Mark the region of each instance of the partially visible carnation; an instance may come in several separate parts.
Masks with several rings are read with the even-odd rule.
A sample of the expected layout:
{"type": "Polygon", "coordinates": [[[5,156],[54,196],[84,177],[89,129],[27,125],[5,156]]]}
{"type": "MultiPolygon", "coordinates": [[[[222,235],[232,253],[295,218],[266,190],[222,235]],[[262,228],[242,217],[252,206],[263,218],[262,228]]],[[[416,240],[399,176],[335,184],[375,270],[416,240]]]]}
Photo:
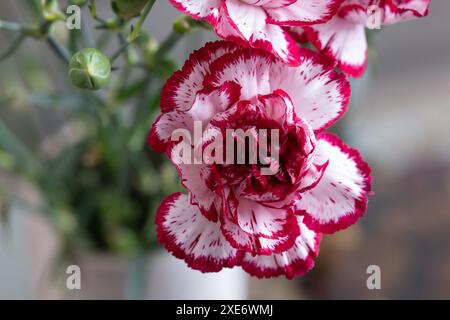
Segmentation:
{"type": "MultiPolygon", "coordinates": [[[[185,260],[190,267],[205,272],[216,272],[225,267],[240,266],[250,274],[259,277],[285,276],[289,278],[306,273],[312,268],[319,249],[321,233],[333,233],[354,224],[365,212],[371,187],[370,169],[357,150],[349,148],[337,136],[323,132],[344,115],[349,102],[350,88],[345,76],[334,71],[334,66],[309,49],[299,49],[299,67],[290,67],[263,51],[250,48],[240,48],[232,42],[222,41],[208,44],[192,54],[183,67],[168,80],[161,97],[162,114],[153,125],[148,142],[157,151],[166,152],[176,167],[188,194],[177,193],[166,198],[159,208],[156,219],[159,240],[177,257],[185,260]],[[260,146],[263,140],[265,130],[277,130],[279,142],[278,146],[270,144],[271,152],[264,161],[252,162],[247,157],[243,162],[224,163],[219,161],[185,162],[179,160],[187,150],[204,152],[216,142],[222,142],[227,130],[240,130],[251,133],[260,146]],[[181,129],[193,135],[199,122],[202,129],[201,140],[173,139],[173,133],[181,129]],[[264,174],[269,168],[274,174],[264,174]],[[273,156],[276,148],[279,157],[273,156]]],[[[240,139],[239,135],[232,135],[236,142],[240,139]]]]}
{"type": "Polygon", "coordinates": [[[366,36],[366,32],[367,26],[374,27],[382,27],[409,20],[426,16],[431,0],[345,0],[340,7],[337,14],[329,21],[325,23],[307,26],[305,28],[297,27],[292,28],[291,32],[298,34],[306,33],[307,37],[313,44],[322,53],[335,60],[342,71],[354,77],[359,77],[363,75],[367,66],[368,46],[366,36]]]}
{"type": "Polygon", "coordinates": [[[174,7],[193,18],[206,20],[213,26],[216,33],[224,39],[231,40],[243,45],[261,49],[272,53],[288,64],[296,66],[300,64],[299,50],[295,42],[284,29],[285,26],[306,26],[326,22],[332,18],[342,0],[170,0],[174,7]]]}

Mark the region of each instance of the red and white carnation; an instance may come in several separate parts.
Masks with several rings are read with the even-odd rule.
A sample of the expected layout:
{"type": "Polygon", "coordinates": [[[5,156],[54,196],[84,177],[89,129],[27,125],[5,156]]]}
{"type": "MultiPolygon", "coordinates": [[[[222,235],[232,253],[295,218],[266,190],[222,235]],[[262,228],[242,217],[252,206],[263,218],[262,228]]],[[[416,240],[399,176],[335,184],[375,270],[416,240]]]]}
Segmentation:
{"type": "Polygon", "coordinates": [[[308,38],[314,45],[319,50],[324,54],[334,59],[342,71],[354,77],[358,77],[362,76],[367,66],[368,46],[366,36],[366,31],[367,27],[381,27],[391,25],[395,23],[425,16],[428,14],[428,10],[431,0],[345,0],[341,5],[336,15],[329,21],[325,23],[308,26],[304,28],[298,27],[293,28],[293,31],[299,34],[306,32],[308,38]]]}
{"type": "MultiPolygon", "coordinates": [[[[188,194],[176,193],[165,199],[158,210],[156,220],[159,240],[177,257],[185,260],[190,267],[206,272],[216,272],[225,267],[240,266],[252,275],[262,277],[284,275],[289,278],[303,274],[311,269],[318,252],[321,233],[332,233],[349,226],[364,214],[371,189],[370,169],[358,152],[344,144],[337,136],[323,132],[338,120],[345,112],[349,102],[350,88],[346,77],[334,70],[334,66],[309,49],[300,49],[298,53],[299,65],[291,68],[264,51],[251,48],[242,48],[231,42],[221,41],[208,44],[192,54],[183,67],[169,79],[162,92],[161,101],[162,114],[153,125],[147,142],[157,151],[166,152],[176,167],[188,194]],[[275,166],[274,175],[264,175],[262,163],[250,163],[247,158],[242,164],[214,162],[187,163],[176,161],[187,145],[194,150],[204,151],[223,138],[229,129],[241,129],[253,133],[258,143],[262,143],[261,129],[269,130],[276,129],[279,134],[279,158],[268,157],[265,163],[271,170],[275,166]],[[173,139],[173,132],[182,129],[195,135],[195,125],[199,121],[202,126],[202,138],[197,140],[173,139]]],[[[194,13],[204,15],[209,11],[204,7],[194,6],[204,1],[180,1],[194,13]]],[[[253,1],[254,4],[264,4],[270,1],[253,1]]],[[[290,1],[271,1],[287,5],[290,1]]]]}
{"type": "Polygon", "coordinates": [[[170,0],[174,7],[186,14],[196,19],[206,20],[213,26],[216,33],[224,39],[236,41],[241,44],[250,46],[268,51],[272,53],[288,64],[296,66],[300,63],[299,50],[295,42],[283,28],[287,26],[304,26],[327,22],[332,18],[342,0],[170,0]]]}

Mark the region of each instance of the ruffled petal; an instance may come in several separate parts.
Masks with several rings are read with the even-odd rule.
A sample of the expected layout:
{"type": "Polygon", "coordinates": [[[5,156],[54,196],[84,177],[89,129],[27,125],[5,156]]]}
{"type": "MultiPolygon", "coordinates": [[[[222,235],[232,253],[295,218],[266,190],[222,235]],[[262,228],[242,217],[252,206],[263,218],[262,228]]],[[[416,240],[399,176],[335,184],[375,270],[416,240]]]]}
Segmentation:
{"type": "Polygon", "coordinates": [[[314,260],[317,256],[319,252],[319,246],[321,238],[321,235],[307,228],[302,222],[302,217],[299,217],[298,222],[300,230],[300,234],[295,241],[294,245],[290,249],[280,253],[276,253],[268,256],[262,255],[254,255],[246,253],[242,261],[242,268],[251,275],[260,278],[268,278],[283,275],[290,279],[296,276],[303,275],[312,269],[314,265],[314,260]]]}
{"type": "Polygon", "coordinates": [[[268,22],[280,25],[301,26],[323,23],[331,19],[331,18],[336,12],[342,0],[303,0],[301,1],[297,1],[291,5],[280,8],[266,9],[268,17],[268,22]]]}
{"type": "Polygon", "coordinates": [[[292,219],[293,215],[292,211],[287,208],[275,208],[267,206],[261,203],[231,194],[228,199],[228,204],[231,216],[234,222],[245,232],[251,235],[270,239],[274,239],[288,235],[291,231],[292,227],[292,219]]]}
{"type": "Polygon", "coordinates": [[[157,214],[156,219],[158,238],[161,243],[177,258],[184,259],[191,268],[205,272],[217,272],[226,267],[232,267],[239,264],[242,258],[242,253],[232,247],[224,237],[220,229],[220,223],[213,222],[206,219],[199,211],[197,207],[190,204],[187,196],[179,193],[175,193],[165,199],[159,208],[157,214]]]}
{"type": "Polygon", "coordinates": [[[294,216],[290,217],[292,226],[290,231],[287,235],[273,239],[261,237],[249,234],[242,230],[239,225],[238,225],[225,215],[221,216],[221,228],[224,235],[231,245],[235,248],[254,255],[270,255],[274,253],[280,253],[286,251],[292,247],[300,233],[300,229],[297,224],[294,216]]]}
{"type": "Polygon", "coordinates": [[[336,16],[330,21],[324,24],[316,25],[305,28],[309,39],[320,52],[336,61],[342,71],[354,77],[359,77],[363,75],[367,65],[368,46],[365,32],[366,28],[365,23],[355,23],[349,20],[351,15],[360,15],[366,18],[366,12],[358,7],[354,7],[355,9],[347,13],[348,19],[336,16]]]}
{"type": "Polygon", "coordinates": [[[329,163],[321,180],[315,187],[308,191],[302,193],[301,198],[296,204],[297,213],[305,216],[303,222],[311,229],[317,232],[332,233],[346,228],[353,224],[365,213],[368,200],[367,196],[371,193],[371,184],[370,167],[362,158],[358,151],[350,148],[341,141],[337,136],[330,134],[322,134],[317,141],[316,156],[324,159],[328,159],[329,163]]]}
{"type": "Polygon", "coordinates": [[[169,0],[175,8],[184,13],[196,19],[209,19],[214,18],[217,14],[217,7],[220,7],[221,0],[169,0]]]}
{"type": "Polygon", "coordinates": [[[289,95],[294,105],[297,115],[306,120],[316,133],[320,132],[328,128],[344,115],[349,103],[350,95],[350,86],[348,81],[344,75],[334,71],[334,65],[329,61],[324,59],[317,54],[308,49],[301,49],[301,57],[302,61],[299,67],[295,68],[290,68],[279,62],[273,63],[271,68],[270,87],[281,89],[289,95]]]}
{"type": "Polygon", "coordinates": [[[190,109],[185,111],[176,110],[161,114],[153,125],[148,138],[148,143],[156,152],[163,152],[167,149],[167,145],[170,141],[174,132],[178,129],[188,130],[193,136],[195,121],[201,121],[202,129],[206,127],[211,119],[216,114],[225,110],[236,102],[240,95],[240,86],[232,82],[227,82],[218,88],[211,91],[199,91],[196,95],[193,103],[190,109]]]}
{"type": "Polygon", "coordinates": [[[413,19],[427,16],[429,11],[429,7],[431,3],[431,0],[387,0],[384,10],[383,25],[390,25],[396,23],[413,19]]]}
{"type": "MultiPolygon", "coordinates": [[[[221,208],[221,197],[216,194],[214,190],[210,189],[211,181],[215,179],[215,176],[211,166],[204,164],[185,164],[181,162],[173,161],[181,179],[181,183],[189,192],[189,202],[193,205],[197,205],[201,213],[208,219],[212,221],[217,221],[218,217],[217,208],[221,208]]],[[[173,160],[180,152],[180,148],[183,148],[183,142],[182,142],[173,146],[169,155],[173,160]]]]}
{"type": "Polygon", "coordinates": [[[193,120],[191,117],[187,117],[185,113],[177,111],[171,111],[173,112],[164,113],[160,115],[152,126],[149,134],[147,139],[147,143],[151,146],[154,151],[162,153],[166,151],[168,144],[171,140],[172,135],[176,129],[185,129],[189,131],[193,129],[193,120]]]}
{"type": "Polygon", "coordinates": [[[194,52],[185,63],[182,69],[176,72],[169,79],[162,90],[161,97],[161,111],[164,113],[169,112],[174,110],[183,111],[189,110],[194,102],[198,92],[203,89],[203,80],[206,74],[209,73],[209,67],[210,63],[223,55],[234,51],[239,48],[235,43],[223,41],[208,43],[202,48],[194,52]]]}
{"type": "Polygon", "coordinates": [[[272,93],[269,80],[270,78],[270,65],[273,63],[274,57],[267,53],[249,48],[244,48],[229,54],[225,54],[210,65],[210,73],[205,77],[204,82],[205,88],[216,88],[230,81],[237,83],[241,88],[241,95],[239,100],[252,100],[260,95],[264,95],[272,93]]]}
{"type": "Polygon", "coordinates": [[[266,13],[262,7],[247,4],[239,0],[227,0],[222,3],[230,23],[252,47],[259,48],[272,53],[289,65],[294,66],[299,65],[299,60],[298,56],[299,48],[290,36],[279,26],[267,23],[266,22],[267,17],[266,13]]]}

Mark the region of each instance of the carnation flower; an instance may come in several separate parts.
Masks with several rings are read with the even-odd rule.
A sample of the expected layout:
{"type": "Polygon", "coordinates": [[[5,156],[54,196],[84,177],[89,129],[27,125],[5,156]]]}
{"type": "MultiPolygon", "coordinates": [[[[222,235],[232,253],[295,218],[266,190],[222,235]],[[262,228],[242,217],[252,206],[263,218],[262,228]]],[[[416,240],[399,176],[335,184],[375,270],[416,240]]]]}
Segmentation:
{"type": "Polygon", "coordinates": [[[186,14],[196,19],[203,19],[208,21],[212,24],[217,35],[225,39],[236,41],[241,44],[269,51],[290,65],[296,65],[300,63],[299,51],[295,42],[283,28],[283,26],[303,26],[326,22],[333,16],[342,0],[170,0],[174,7],[186,14]]]}
{"type": "MultiPolygon", "coordinates": [[[[360,77],[365,71],[367,64],[367,56],[368,48],[366,36],[366,27],[378,28],[400,22],[428,15],[428,10],[431,0],[345,0],[339,9],[337,14],[329,21],[325,23],[308,26],[303,29],[307,34],[308,38],[318,50],[337,61],[341,70],[354,77],[360,77]]],[[[302,28],[296,27],[294,29],[297,34],[302,34],[302,28]]]]}
{"type": "MultiPolygon", "coordinates": [[[[333,65],[309,49],[299,49],[300,66],[290,67],[264,51],[251,48],[241,48],[231,42],[222,41],[208,44],[192,54],[183,67],[169,79],[162,92],[161,101],[162,114],[153,125],[148,142],[157,151],[166,152],[176,167],[188,194],[176,193],[165,199],[158,210],[156,219],[159,240],[177,257],[185,260],[190,267],[206,272],[216,272],[225,267],[240,266],[250,274],[260,277],[285,276],[289,278],[303,274],[311,269],[318,252],[321,233],[332,233],[350,226],[364,213],[371,188],[370,170],[357,151],[348,147],[337,136],[324,132],[344,114],[349,102],[350,88],[346,77],[333,69],[333,65]],[[259,147],[265,146],[267,152],[255,162],[251,151],[239,160],[239,155],[222,142],[230,137],[237,144],[242,141],[239,131],[247,133],[259,147]],[[195,139],[187,139],[173,133],[181,131],[195,139]],[[195,138],[200,129],[201,138],[195,138]]],[[[252,150],[250,140],[240,145],[247,151],[252,150]]]]}

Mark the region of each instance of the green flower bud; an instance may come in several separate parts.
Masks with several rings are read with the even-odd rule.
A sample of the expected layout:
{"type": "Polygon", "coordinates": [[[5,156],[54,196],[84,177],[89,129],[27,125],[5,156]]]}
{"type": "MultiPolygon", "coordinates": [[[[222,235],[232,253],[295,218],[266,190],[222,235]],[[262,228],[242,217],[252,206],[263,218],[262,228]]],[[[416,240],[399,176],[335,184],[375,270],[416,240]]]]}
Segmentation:
{"type": "Polygon", "coordinates": [[[113,0],[111,4],[114,12],[119,16],[119,17],[127,19],[140,15],[141,12],[145,6],[147,4],[148,0],[113,0]]]}
{"type": "Polygon", "coordinates": [[[51,22],[59,20],[63,20],[65,19],[65,15],[61,12],[59,6],[58,1],[54,0],[41,0],[42,14],[43,12],[44,19],[51,22]]]}
{"type": "Polygon", "coordinates": [[[73,55],[69,65],[69,73],[70,79],[74,86],[82,89],[91,90],[98,90],[103,87],[108,83],[111,73],[111,64],[109,58],[96,49],[90,48],[85,48],[73,55]]]}
{"type": "Polygon", "coordinates": [[[178,33],[184,35],[190,33],[194,28],[196,21],[194,20],[190,17],[185,15],[181,15],[180,17],[176,19],[173,25],[173,29],[178,33]]]}

